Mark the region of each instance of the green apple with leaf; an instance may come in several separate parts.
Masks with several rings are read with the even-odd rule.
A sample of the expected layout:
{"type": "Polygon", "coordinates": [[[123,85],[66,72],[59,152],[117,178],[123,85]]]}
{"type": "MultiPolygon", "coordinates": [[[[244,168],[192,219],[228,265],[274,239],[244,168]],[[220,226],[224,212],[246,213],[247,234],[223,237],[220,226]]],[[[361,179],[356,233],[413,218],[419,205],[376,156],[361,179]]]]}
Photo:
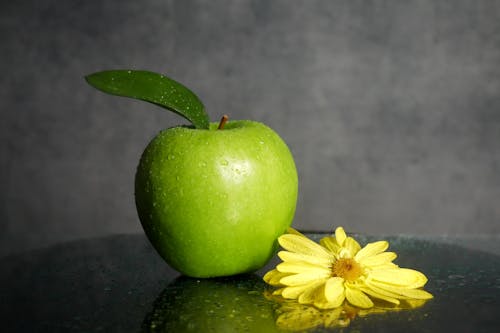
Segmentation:
{"type": "Polygon", "coordinates": [[[138,166],[135,181],[135,197],[138,214],[146,235],[160,255],[176,270],[191,277],[211,277],[226,276],[254,271],[264,266],[273,255],[277,246],[277,239],[290,225],[294,216],[297,198],[298,185],[296,169],[292,155],[283,140],[273,130],[261,123],[247,120],[229,120],[225,115],[219,123],[210,122],[203,105],[195,94],[179,83],[163,75],[146,71],[117,70],[94,73],[86,77],[87,82],[94,87],[107,93],[143,100],[165,108],[178,114],[191,122],[192,126],[177,126],[166,129],[153,138],[143,153],[138,166]]]}

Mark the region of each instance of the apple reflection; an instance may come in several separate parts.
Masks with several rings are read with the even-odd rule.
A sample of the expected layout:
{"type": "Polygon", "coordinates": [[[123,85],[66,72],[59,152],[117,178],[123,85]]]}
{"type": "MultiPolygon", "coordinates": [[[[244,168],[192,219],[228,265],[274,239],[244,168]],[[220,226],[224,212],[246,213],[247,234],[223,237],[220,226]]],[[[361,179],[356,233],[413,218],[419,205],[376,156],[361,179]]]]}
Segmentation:
{"type": "Polygon", "coordinates": [[[233,277],[210,279],[197,279],[185,277],[180,277],[164,289],[154,303],[153,309],[144,320],[142,328],[144,332],[280,332],[275,323],[274,311],[277,305],[273,300],[264,297],[265,283],[256,275],[242,275],[233,277]]]}

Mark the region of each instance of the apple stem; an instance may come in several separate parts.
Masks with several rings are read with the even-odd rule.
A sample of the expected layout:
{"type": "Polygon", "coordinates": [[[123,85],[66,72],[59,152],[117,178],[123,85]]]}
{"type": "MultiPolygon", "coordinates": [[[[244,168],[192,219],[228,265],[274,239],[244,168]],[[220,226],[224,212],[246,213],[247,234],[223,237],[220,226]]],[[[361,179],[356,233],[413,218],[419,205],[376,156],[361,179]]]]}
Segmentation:
{"type": "Polygon", "coordinates": [[[222,130],[224,127],[229,118],[227,115],[223,115],[218,126],[218,130],[222,130]]]}

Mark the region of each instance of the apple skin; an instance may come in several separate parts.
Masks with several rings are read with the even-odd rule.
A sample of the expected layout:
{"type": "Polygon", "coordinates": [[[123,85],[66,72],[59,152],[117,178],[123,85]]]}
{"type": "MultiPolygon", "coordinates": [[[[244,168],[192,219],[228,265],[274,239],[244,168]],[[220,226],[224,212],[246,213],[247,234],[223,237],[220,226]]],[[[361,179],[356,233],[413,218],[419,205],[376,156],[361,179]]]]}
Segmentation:
{"type": "Polygon", "coordinates": [[[179,126],[161,131],[147,146],[140,160],[135,179],[135,195],[138,214],[146,234],[157,251],[171,267],[188,276],[204,278],[233,275],[255,271],[265,265],[277,250],[277,238],[290,226],[295,212],[298,188],[297,172],[293,158],[286,144],[273,130],[259,122],[241,120],[227,122],[224,129],[217,129],[217,123],[211,123],[208,130],[179,126]]]}

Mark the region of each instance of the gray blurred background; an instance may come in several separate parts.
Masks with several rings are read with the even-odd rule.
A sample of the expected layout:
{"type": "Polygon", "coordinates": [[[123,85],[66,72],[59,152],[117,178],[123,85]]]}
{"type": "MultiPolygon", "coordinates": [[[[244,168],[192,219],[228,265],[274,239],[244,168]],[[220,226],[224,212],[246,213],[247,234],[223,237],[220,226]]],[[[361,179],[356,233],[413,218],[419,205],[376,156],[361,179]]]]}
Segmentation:
{"type": "Polygon", "coordinates": [[[147,103],[106,95],[89,87],[82,78],[86,73],[115,68],[145,69],[164,73],[192,88],[202,99],[213,121],[226,112],[234,119],[251,119],[267,123],[285,139],[294,155],[300,178],[299,198],[294,226],[304,230],[329,230],[342,224],[348,231],[381,234],[450,235],[500,234],[500,1],[337,1],[197,0],[181,1],[149,0],[55,1],[15,0],[0,4],[0,131],[1,152],[0,165],[0,256],[69,240],[114,234],[142,232],[135,210],[133,194],[133,178],[139,157],[147,143],[159,130],[181,123],[185,120],[147,103]]]}

